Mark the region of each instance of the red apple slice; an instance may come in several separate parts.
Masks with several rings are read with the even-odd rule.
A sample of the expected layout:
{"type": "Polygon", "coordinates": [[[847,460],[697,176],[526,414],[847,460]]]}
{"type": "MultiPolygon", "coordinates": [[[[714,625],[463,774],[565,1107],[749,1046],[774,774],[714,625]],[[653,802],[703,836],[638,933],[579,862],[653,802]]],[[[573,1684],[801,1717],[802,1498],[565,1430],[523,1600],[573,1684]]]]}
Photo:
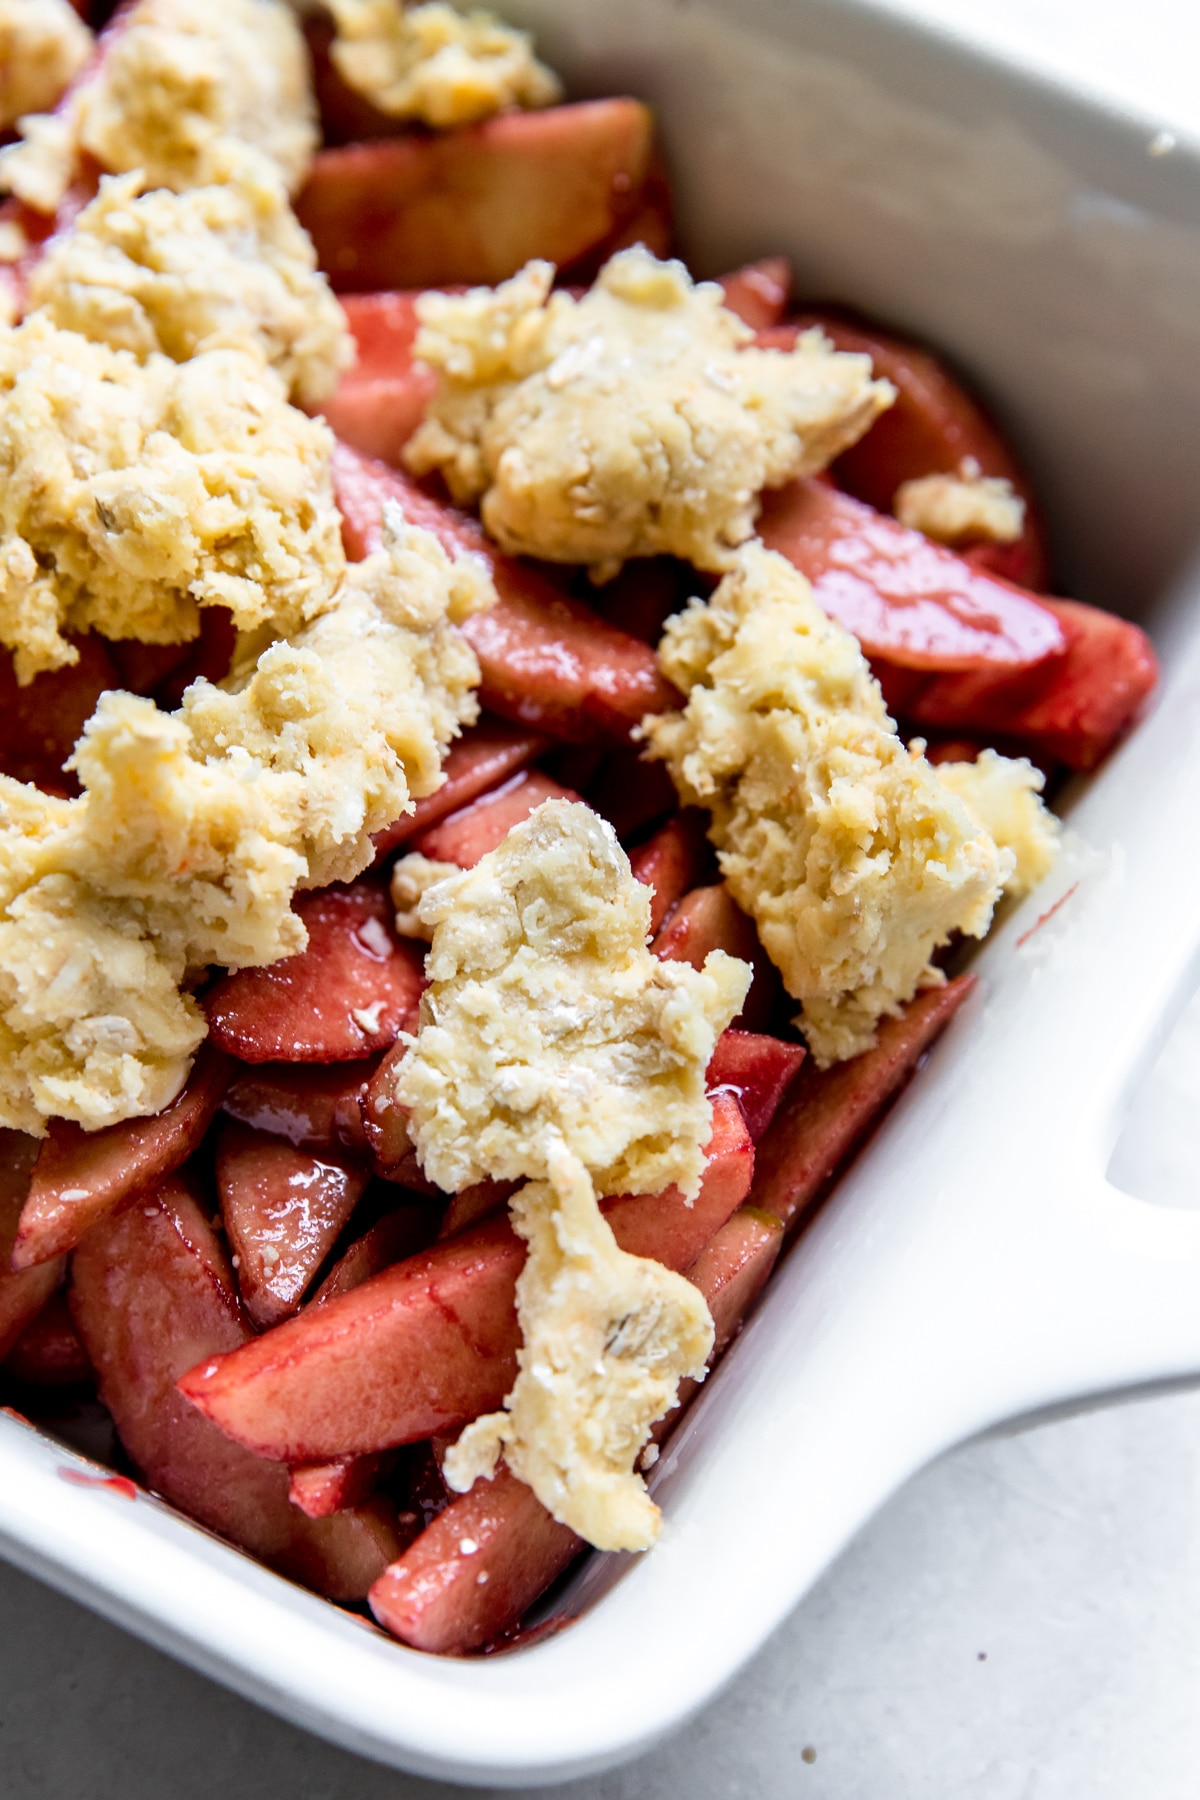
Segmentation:
{"type": "Polygon", "coordinates": [[[609,624],[652,646],[658,646],[667,618],[683,609],[702,581],[688,565],[673,557],[657,556],[630,560],[612,581],[588,596],[589,602],[609,624]]]}
{"type": "Polygon", "coordinates": [[[939,672],[988,668],[1012,672],[1029,669],[1065,652],[1065,637],[1054,611],[1031,595],[976,568],[957,555],[822,481],[801,479],[765,496],[758,530],[765,544],[786,556],[809,580],[823,610],[856,635],[868,656],[905,669],[939,672]]]}
{"type": "MultiPolygon", "coordinates": [[[[381,1273],[350,1293],[312,1308],[230,1354],[199,1363],[179,1381],[180,1390],[209,1419],[257,1454],[296,1463],[367,1453],[453,1429],[501,1402],[514,1380],[520,1335],[513,1295],[526,1250],[505,1219],[497,1219],[450,1239],[381,1273]]],[[[714,1104],[713,1151],[699,1196],[690,1207],[676,1192],[609,1201],[605,1209],[619,1244],[636,1254],[653,1255],[670,1267],[687,1267],[713,1233],[747,1195],[754,1152],[736,1103],[722,1095],[714,1104]]]]}
{"type": "Polygon", "coordinates": [[[468,551],[486,558],[499,594],[497,605],[467,621],[463,628],[479,659],[482,675],[481,698],[490,711],[526,727],[570,742],[625,741],[647,712],[661,711],[681,703],[676,691],[662,678],[650,647],[603,622],[590,608],[565,596],[533,568],[505,556],[491,545],[475,522],[438,503],[397,472],[339,445],[334,456],[335,487],[348,554],[357,559],[379,545],[383,502],[396,499],[409,520],[432,531],[450,551],[468,551]]]}
{"type": "Polygon", "coordinates": [[[1092,770],[1138,716],[1157,683],[1158,665],[1151,641],[1137,626],[1103,610],[1069,600],[1045,600],[1066,635],[1066,657],[1023,676],[1005,678],[996,672],[936,676],[905,696],[904,716],[918,726],[1012,739],[1036,758],[1058,760],[1075,770],[1092,770]]]}
{"type": "Polygon", "coordinates": [[[737,1099],[751,1137],[756,1144],[763,1137],[806,1054],[803,1046],[771,1036],[730,1028],[718,1040],[707,1071],[707,1081],[710,1092],[729,1092],[737,1099]]]}
{"type": "Polygon", "coordinates": [[[585,797],[594,810],[610,822],[622,842],[641,835],[650,826],[679,811],[678,795],[664,763],[643,761],[638,745],[628,744],[610,750],[585,788],[585,797]]]}
{"type": "Polygon", "coordinates": [[[636,99],[612,98],[505,116],[447,133],[412,134],[318,152],[297,205],[299,217],[314,239],[320,264],[338,289],[353,291],[498,283],[515,273],[533,257],[569,266],[614,235],[634,210],[650,169],[653,123],[649,109],[636,99]]]}
{"type": "Polygon", "coordinates": [[[422,957],[395,937],[392,908],[383,889],[368,881],[350,886],[329,888],[300,897],[295,906],[309,933],[306,950],[267,967],[243,969],[220,978],[203,998],[213,1042],[248,1063],[353,1061],[393,1044],[401,1024],[417,1003],[424,985],[422,957]]]}
{"type": "Polygon", "coordinates": [[[226,1233],[234,1256],[241,1299],[253,1323],[264,1329],[292,1316],[365,1190],[367,1175],[362,1167],[327,1150],[319,1156],[232,1120],[223,1127],[217,1140],[216,1175],[226,1233]]]}
{"type": "MultiPolygon", "coordinates": [[[[399,1639],[427,1652],[462,1654],[482,1647],[516,1626],[544,1590],[586,1546],[576,1534],[553,1518],[530,1491],[502,1463],[493,1479],[477,1481],[467,1494],[455,1497],[373,1587],[369,1598],[374,1617],[399,1639]]],[[[688,1274],[707,1299],[717,1330],[712,1362],[724,1351],[770,1273],[783,1237],[777,1223],[743,1209],[732,1216],[688,1274]]],[[[700,1385],[692,1381],[675,1409],[655,1427],[655,1441],[664,1439],[700,1385]]]]}
{"type": "Polygon", "coordinates": [[[540,771],[520,771],[502,784],[412,839],[412,848],[432,860],[452,863],[465,870],[474,867],[483,856],[498,847],[513,827],[527,819],[532,811],[549,799],[579,800],[579,795],[540,771]]]}
{"type": "Polygon", "coordinates": [[[263,1064],[240,1071],[225,1094],[221,1109],[233,1119],[307,1149],[367,1151],[359,1100],[378,1064],[366,1059],[350,1063],[320,1064],[263,1064]]]}
{"type": "Polygon", "coordinates": [[[792,268],[787,258],[779,256],[755,261],[718,279],[724,293],[724,305],[747,325],[757,331],[776,326],[785,312],[792,285],[792,268]]]}
{"type": "Polygon", "coordinates": [[[559,269],[559,283],[575,288],[590,286],[601,268],[617,251],[641,243],[660,259],[674,255],[674,205],[670,182],[665,166],[657,154],[653,154],[640,191],[632,210],[624,215],[622,223],[606,238],[598,243],[583,257],[559,269]]]}
{"type": "Polygon", "coordinates": [[[246,1338],[225,1255],[198,1204],[175,1176],[148,1199],[96,1225],[75,1254],[71,1303],[73,1316],[124,1448],[152,1488],[204,1524],[282,1572],[334,1599],[360,1599],[392,1556],[398,1533],[386,1505],[377,1501],[327,1520],[311,1521],[289,1503],[287,1470],[249,1454],[211,1425],[175,1391],[174,1383],[186,1367],[234,1348],[246,1338]]]}
{"type": "Polygon", "coordinates": [[[341,441],[365,455],[398,467],[404,448],[420,424],[438,385],[435,373],[423,365],[410,363],[406,369],[385,375],[362,375],[353,372],[342,379],[334,393],[312,410],[320,413],[341,441]]]}
{"type": "Polygon", "coordinates": [[[130,1120],[90,1134],[71,1121],[52,1120],[40,1148],[12,1254],[13,1268],[29,1268],[74,1247],[95,1223],[155,1186],[195,1152],[220,1104],[233,1070],[229,1059],[207,1043],[201,1047],[186,1085],[176,1101],[155,1116],[130,1120]]]}
{"type": "Polygon", "coordinates": [[[289,1496],[292,1504],[311,1519],[327,1518],[359,1504],[373,1493],[386,1463],[384,1454],[335,1459],[328,1462],[299,1465],[290,1471],[289,1496]]]}
{"type": "Polygon", "coordinates": [[[656,934],[685,893],[699,880],[712,856],[704,833],[703,818],[693,809],[687,809],[673,817],[649,839],[629,852],[630,865],[635,879],[653,890],[650,930],[656,934]]]}
{"type": "Polygon", "coordinates": [[[875,1046],[857,1057],[821,1072],[809,1061],[796,1078],[781,1108],[759,1146],[751,1202],[789,1228],[807,1215],[836,1171],[853,1152],[906,1081],[922,1055],[975,986],[975,977],[968,975],[916,995],[899,1017],[882,1020],[875,1046]]]}
{"type": "Polygon", "coordinates": [[[0,1271],[0,1340],[0,1361],[7,1357],[28,1326],[34,1321],[62,1281],[66,1265],[61,1255],[11,1273],[11,1261],[19,1223],[39,1149],[38,1140],[13,1130],[0,1130],[0,1271]]]}
{"type": "Polygon", "coordinates": [[[403,816],[374,839],[378,857],[382,857],[508,779],[545,749],[547,740],[527,730],[486,717],[452,744],[443,765],[444,784],[435,793],[415,803],[414,812],[403,816]]]}
{"type": "Polygon", "coordinates": [[[857,444],[837,460],[834,470],[839,486],[881,511],[891,511],[897,487],[904,481],[935,473],[955,473],[966,458],[974,459],[983,475],[1008,478],[1026,503],[1025,531],[1015,545],[979,545],[972,556],[985,569],[1038,591],[1048,582],[1048,555],[1044,527],[1032,488],[994,423],[939,359],[910,342],[841,315],[824,311],[805,311],[785,332],[819,326],[839,350],[871,355],[875,374],[893,382],[898,398],[857,444]]]}
{"type": "Polygon", "coordinates": [[[4,1371],[13,1379],[28,1386],[56,1388],[83,1386],[93,1380],[92,1367],[74,1326],[65,1295],[57,1291],[24,1330],[3,1362],[4,1371]]]}
{"type": "Polygon", "coordinates": [[[17,686],[11,654],[0,649],[0,770],[20,780],[38,780],[40,776],[57,776],[59,784],[76,792],[72,777],[62,777],[62,766],[71,753],[102,692],[122,685],[112,658],[98,636],[69,636],[80,655],[77,663],[40,674],[24,687],[17,686]]]}
{"type": "Polygon", "coordinates": [[[664,960],[684,960],[699,970],[710,952],[718,948],[751,964],[754,974],[743,1010],[734,1023],[745,1031],[763,1031],[770,1023],[783,995],[781,980],[761,946],[752,921],[737,906],[723,883],[693,889],[681,900],[653,942],[654,954],[664,960]]]}

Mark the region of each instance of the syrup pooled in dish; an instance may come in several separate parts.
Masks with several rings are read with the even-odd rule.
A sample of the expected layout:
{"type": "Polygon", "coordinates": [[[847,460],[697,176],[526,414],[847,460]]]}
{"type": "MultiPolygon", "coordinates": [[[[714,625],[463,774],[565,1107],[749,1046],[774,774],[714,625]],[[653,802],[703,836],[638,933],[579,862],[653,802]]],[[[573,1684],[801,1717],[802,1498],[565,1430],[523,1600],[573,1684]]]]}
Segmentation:
{"type": "Polygon", "coordinates": [[[1042,795],[1060,766],[1090,768],[1135,718],[1154,682],[1153,652],[1124,620],[1032,591],[1046,565],[1035,497],[993,425],[934,358],[869,326],[788,310],[789,271],[778,259],[699,285],[674,256],[669,190],[638,101],[568,102],[526,33],[436,1],[338,0],[303,21],[279,0],[140,0],[84,27],[55,0],[0,4],[6,114],[0,242],[12,322],[0,330],[0,1179],[9,1263],[0,1276],[0,1362],[22,1412],[45,1417],[55,1382],[95,1388],[144,1482],[236,1545],[425,1650],[463,1654],[501,1643],[584,1548],[648,1550],[663,1522],[643,1476],[706,1372],[734,1339],[781,1250],[973,986],[944,956],[1047,875],[1060,830],[1042,795]],[[334,292],[392,267],[421,270],[422,291],[334,292]]]}

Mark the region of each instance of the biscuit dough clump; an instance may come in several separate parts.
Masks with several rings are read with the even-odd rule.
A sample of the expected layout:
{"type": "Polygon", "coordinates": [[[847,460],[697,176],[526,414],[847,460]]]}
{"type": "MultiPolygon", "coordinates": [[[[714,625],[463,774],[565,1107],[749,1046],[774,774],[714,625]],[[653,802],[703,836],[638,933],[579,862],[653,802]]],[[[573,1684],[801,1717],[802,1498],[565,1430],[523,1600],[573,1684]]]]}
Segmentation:
{"type": "Polygon", "coordinates": [[[484,568],[469,558],[452,563],[433,537],[388,510],[384,548],[348,572],[337,607],[289,641],[271,645],[236,692],[194,682],[178,713],[162,714],[148,699],[107,693],[86,728],[73,762],[85,793],[68,802],[0,776],[0,1124],[40,1134],[48,1117],[66,1117],[90,1129],[159,1110],[177,1094],[205,1028],[203,1016],[184,986],[190,974],[213,962],[228,967],[265,964],[304,948],[305,930],[290,904],[297,888],[354,878],[372,859],[371,835],[440,784],[441,752],[460,726],[475,719],[478,664],[454,623],[495,597],[484,568]]]}
{"type": "Polygon", "coordinates": [[[68,0],[0,0],[0,130],[9,131],[23,115],[51,109],[90,54],[93,37],[68,0]]]}
{"type": "Polygon", "coordinates": [[[107,173],[142,171],[147,186],[184,190],[220,178],[215,169],[232,142],[255,147],[274,163],[289,192],[299,190],[318,142],[316,112],[310,89],[308,57],[298,19],[286,0],[139,0],[107,39],[96,71],[82,80],[58,115],[36,114],[22,124],[22,142],[0,153],[0,183],[41,212],[54,213],[86,152],[107,173]]]}
{"type": "Polygon", "coordinates": [[[211,349],[233,349],[259,355],[276,369],[292,397],[308,406],[328,397],[355,353],[343,312],[317,267],[312,242],[292,212],[272,165],[252,153],[240,152],[228,162],[228,180],[177,194],[163,188],[145,194],[140,174],[103,178],[98,196],[67,231],[54,237],[30,277],[30,303],[58,326],[144,359],[158,351],[179,363],[211,349]]]}
{"type": "MultiPolygon", "coordinates": [[[[723,875],[801,1009],[799,1022],[822,1068],[870,1047],[879,1017],[896,1011],[919,987],[942,979],[928,959],[953,931],[984,936],[1000,892],[1013,881],[1017,857],[997,844],[972,809],[924,758],[899,740],[857,640],[821,612],[806,580],[781,556],[756,543],[746,547],[707,604],[698,600],[668,622],[658,655],[663,672],[689,697],[684,712],[647,718],[642,726],[653,756],[666,761],[683,802],[708,808],[723,875]]],[[[1022,774],[1027,800],[1040,805],[1022,774]]]]}
{"type": "Polygon", "coordinates": [[[611,827],[580,802],[548,801],[472,869],[438,882],[420,902],[420,916],[433,930],[418,1035],[398,1069],[396,1086],[422,1166],[437,1185],[453,1193],[488,1175],[501,1180],[548,1178],[550,1145],[560,1141],[592,1173],[600,1193],[654,1193],[676,1182],[688,1196],[698,1192],[711,1117],[704,1076],[715,1039],[739,1010],[749,983],[748,966],[722,952],[711,953],[702,970],[656,959],[648,949],[650,892],[635,880],[611,827]]]}
{"type": "Polygon", "coordinates": [[[1018,898],[1040,884],[1054,863],[1061,841],[1061,823],[1040,799],[1046,777],[1025,758],[1008,758],[985,748],[974,762],[945,762],[937,765],[938,782],[961,800],[970,814],[1002,849],[1011,851],[1015,860],[1012,873],[1005,882],[1005,892],[1018,898]]]}
{"type": "Polygon", "coordinates": [[[462,296],[426,295],[418,303],[417,355],[439,373],[440,387],[405,455],[415,473],[440,470],[460,504],[479,500],[485,528],[506,551],[589,565],[598,580],[611,576],[627,558],[670,552],[709,570],[728,568],[734,548],[752,534],[761,490],[821,469],[859,437],[895,396],[890,384],[872,379],[870,357],[836,352],[817,330],[801,334],[792,351],[752,348],[754,333],[724,306],[716,284],[694,285],[681,263],[659,261],[641,245],[614,255],[583,299],[551,290],[552,265],[536,262],[496,289],[476,289],[462,296]]]}
{"type": "Polygon", "coordinates": [[[967,458],[956,474],[941,473],[906,481],[897,489],[894,499],[895,515],[901,523],[948,547],[979,540],[1001,544],[1016,542],[1024,530],[1025,504],[1006,477],[983,477],[975,459],[967,458]]]}
{"type": "Polygon", "coordinates": [[[208,350],[179,365],[154,352],[140,362],[129,352],[94,343],[35,314],[19,326],[0,330],[0,642],[14,651],[19,681],[77,659],[63,632],[93,628],[108,637],[172,644],[196,636],[200,605],[225,605],[243,631],[268,625],[274,635],[293,633],[333,604],[345,571],[345,558],[330,476],[331,433],[288,404],[281,380],[254,353],[208,350]]]}
{"type": "Polygon", "coordinates": [[[330,0],[337,32],[331,51],[333,63],[347,84],[385,114],[442,129],[469,124],[513,108],[545,108],[562,98],[562,88],[557,76],[535,58],[530,34],[506,26],[485,10],[462,14],[440,0],[409,7],[404,0],[330,0]]]}

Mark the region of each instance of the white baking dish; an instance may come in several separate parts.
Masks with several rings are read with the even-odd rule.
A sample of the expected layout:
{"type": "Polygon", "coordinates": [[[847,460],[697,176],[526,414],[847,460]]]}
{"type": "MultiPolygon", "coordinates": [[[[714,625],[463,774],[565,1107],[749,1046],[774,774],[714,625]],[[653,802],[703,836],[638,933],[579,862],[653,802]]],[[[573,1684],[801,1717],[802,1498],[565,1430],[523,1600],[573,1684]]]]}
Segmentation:
{"type": "Polygon", "coordinates": [[[1075,804],[1073,848],[1053,881],[1002,926],[977,962],[983,982],[912,1088],[775,1279],[765,1304],[659,1466],[656,1490],[668,1509],[662,1544],[646,1559],[592,1559],[569,1597],[582,1616],[560,1635],[490,1661],[423,1658],[268,1573],[156,1502],[62,1479],[88,1467],[13,1418],[0,1418],[0,1540],[11,1559],[287,1718],[372,1757],[447,1778],[523,1787],[601,1768],[648,1746],[701,1706],[751,1655],[870,1512],[925,1459],[993,1422],[1093,1394],[1200,1373],[1200,1218],[1145,1207],[1111,1190],[1103,1176],[1125,1098],[1192,983],[1200,934],[1200,584],[1187,570],[1200,530],[1200,163],[1186,146],[1161,155],[1154,121],[1115,116],[1046,82],[848,0],[538,0],[504,9],[532,25],[577,90],[641,92],[657,102],[681,197],[685,242],[705,271],[778,249],[794,256],[803,293],[851,299],[954,353],[993,397],[1030,459],[1060,530],[1075,592],[1144,616],[1164,653],[1165,682],[1155,713],[1075,804]],[[1037,915],[1071,889],[1059,912],[1028,937],[1037,915]]]}

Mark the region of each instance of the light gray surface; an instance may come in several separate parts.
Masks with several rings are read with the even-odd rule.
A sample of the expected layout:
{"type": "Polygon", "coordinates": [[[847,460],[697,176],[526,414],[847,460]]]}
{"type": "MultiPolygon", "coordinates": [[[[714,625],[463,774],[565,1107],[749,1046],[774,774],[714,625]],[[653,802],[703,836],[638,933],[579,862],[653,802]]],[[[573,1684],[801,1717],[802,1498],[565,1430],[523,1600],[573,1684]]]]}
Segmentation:
{"type": "MultiPolygon", "coordinates": [[[[739,1682],[685,1737],[626,1770],[557,1791],[581,1800],[714,1800],[733,1795],[841,1800],[1195,1800],[1200,1731],[1200,1396],[1178,1394],[963,1449],[909,1485],[852,1548],[739,1682]]],[[[0,1797],[13,1800],[343,1800],[456,1793],[363,1764],[269,1718],[16,1573],[0,1568],[0,1797]]],[[[1036,39],[1090,81],[1163,106],[1164,121],[1184,129],[1196,116],[1195,60],[1200,14],[1172,0],[1146,0],[1137,8],[1092,0],[911,0],[912,10],[974,28],[1006,48],[1036,39]]],[[[1200,1007],[1192,1007],[1136,1109],[1113,1166],[1114,1177],[1145,1198],[1191,1205],[1200,1155],[1200,1007]]],[[[746,1529],[786,1531],[789,1497],[747,1495],[746,1529]]]]}

